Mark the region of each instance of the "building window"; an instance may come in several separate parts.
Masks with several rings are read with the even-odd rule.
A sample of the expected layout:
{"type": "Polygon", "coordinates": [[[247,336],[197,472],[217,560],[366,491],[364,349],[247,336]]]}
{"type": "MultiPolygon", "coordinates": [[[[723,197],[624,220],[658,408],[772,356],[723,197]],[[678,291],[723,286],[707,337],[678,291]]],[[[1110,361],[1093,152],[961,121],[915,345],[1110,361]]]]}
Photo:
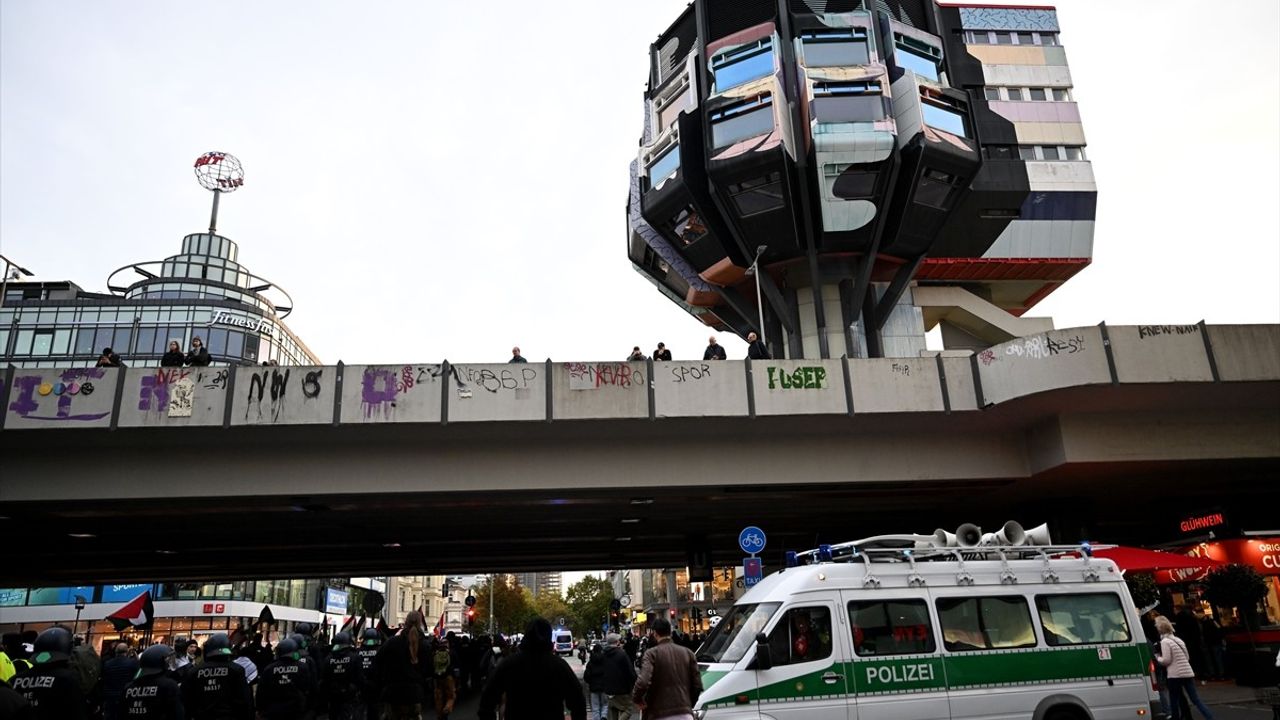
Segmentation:
{"type": "Polygon", "coordinates": [[[845,30],[827,30],[806,32],[801,35],[803,45],[804,63],[807,67],[829,67],[863,65],[869,64],[870,58],[866,30],[862,28],[850,28],[845,30]]]}
{"type": "Polygon", "coordinates": [[[925,43],[895,32],[895,61],[898,66],[935,82],[939,81],[939,64],[941,60],[941,51],[925,43]]]}
{"type": "Polygon", "coordinates": [[[1066,89],[1055,88],[1052,91],[1054,101],[1064,102],[1069,100],[1069,95],[1066,89]]]}
{"type": "Polygon", "coordinates": [[[674,175],[680,164],[679,144],[673,146],[649,166],[649,184],[651,188],[659,185],[669,177],[674,175]]]}
{"type": "Polygon", "coordinates": [[[731,88],[772,74],[774,69],[772,39],[766,38],[755,43],[723,51],[713,56],[710,65],[714,78],[715,92],[719,93],[731,88]]]}
{"type": "Polygon", "coordinates": [[[887,113],[879,82],[818,82],[814,87],[813,115],[820,122],[874,122],[885,118],[887,113]]]}
{"type": "Polygon", "coordinates": [[[1001,96],[999,88],[987,87],[984,90],[984,96],[987,101],[1001,101],[1001,96]]]}
{"type": "Polygon", "coordinates": [[[954,176],[944,172],[932,169],[926,168],[921,176],[913,199],[915,203],[942,210],[946,210],[949,206],[956,180],[954,176]]]}
{"type": "Polygon", "coordinates": [[[774,129],[775,121],[773,112],[771,95],[766,94],[754,97],[712,113],[710,119],[714,149],[723,148],[745,139],[770,133],[774,129]]]}
{"type": "Polygon", "coordinates": [[[1006,91],[1009,101],[1022,101],[1023,97],[1022,90],[1019,88],[1007,88],[1006,91]]]}
{"type": "Polygon", "coordinates": [[[988,145],[983,147],[984,154],[988,159],[1003,160],[1013,160],[1016,156],[1016,150],[1013,146],[1003,145],[988,145]]]}
{"type": "Polygon", "coordinates": [[[1039,148],[1044,160],[1059,160],[1059,151],[1057,146],[1043,146],[1039,148]]]}
{"type": "Polygon", "coordinates": [[[958,110],[935,101],[922,99],[921,104],[922,113],[925,124],[935,129],[945,131],[961,137],[968,137],[965,117],[963,113],[958,110]]]}
{"type": "Polygon", "coordinates": [[[1033,34],[1028,32],[1016,32],[1017,44],[1022,45],[1033,45],[1034,41],[1033,34]]]}
{"type": "Polygon", "coordinates": [[[1042,88],[1029,88],[1029,99],[1032,101],[1040,101],[1042,102],[1047,100],[1046,90],[1042,88]]]}
{"type": "Polygon", "coordinates": [[[1038,38],[1039,44],[1047,46],[1054,46],[1058,45],[1058,33],[1042,33],[1038,33],[1038,38]]]}
{"type": "Polygon", "coordinates": [[[995,32],[994,35],[996,40],[996,44],[1005,45],[1009,45],[1013,44],[1013,38],[1011,33],[1007,32],[995,32]]]}
{"type": "Polygon", "coordinates": [[[776,173],[770,173],[762,177],[729,186],[729,191],[740,215],[746,217],[779,209],[784,206],[783,194],[780,175],[776,173]]]}
{"type": "Polygon", "coordinates": [[[851,169],[851,164],[826,164],[824,168],[824,176],[833,196],[842,200],[868,199],[874,197],[878,173],[866,170],[851,169]]]}
{"type": "Polygon", "coordinates": [[[1037,158],[1036,150],[1035,146],[1019,146],[1019,158],[1025,161],[1030,160],[1036,160],[1037,158]]]}
{"type": "Polygon", "coordinates": [[[1082,147],[1074,146],[1069,146],[1065,148],[1065,159],[1071,161],[1084,161],[1084,152],[1082,147]]]}

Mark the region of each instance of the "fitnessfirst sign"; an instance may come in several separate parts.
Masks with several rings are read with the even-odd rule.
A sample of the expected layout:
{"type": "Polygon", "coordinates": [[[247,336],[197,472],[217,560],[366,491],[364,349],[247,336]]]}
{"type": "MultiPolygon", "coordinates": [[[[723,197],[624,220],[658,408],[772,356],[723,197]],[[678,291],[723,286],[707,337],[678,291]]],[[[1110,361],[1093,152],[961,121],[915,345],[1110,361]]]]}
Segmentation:
{"type": "Polygon", "coordinates": [[[218,311],[213,314],[211,319],[206,326],[221,325],[227,325],[245,328],[254,331],[270,336],[273,336],[273,329],[267,319],[263,318],[256,321],[233,315],[223,311],[218,311]]]}

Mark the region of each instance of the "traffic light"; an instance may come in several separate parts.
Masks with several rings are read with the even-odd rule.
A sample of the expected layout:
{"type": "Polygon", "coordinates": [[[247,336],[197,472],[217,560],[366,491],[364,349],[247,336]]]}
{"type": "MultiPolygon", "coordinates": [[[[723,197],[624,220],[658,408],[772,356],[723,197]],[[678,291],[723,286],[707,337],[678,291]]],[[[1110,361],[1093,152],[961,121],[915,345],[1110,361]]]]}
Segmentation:
{"type": "Polygon", "coordinates": [[[474,608],[469,608],[466,612],[467,619],[467,623],[470,624],[474,623],[476,613],[474,608]]]}
{"type": "Polygon", "coordinates": [[[670,608],[669,611],[669,615],[670,619],[674,620],[676,617],[677,612],[675,608],[670,608]]]}

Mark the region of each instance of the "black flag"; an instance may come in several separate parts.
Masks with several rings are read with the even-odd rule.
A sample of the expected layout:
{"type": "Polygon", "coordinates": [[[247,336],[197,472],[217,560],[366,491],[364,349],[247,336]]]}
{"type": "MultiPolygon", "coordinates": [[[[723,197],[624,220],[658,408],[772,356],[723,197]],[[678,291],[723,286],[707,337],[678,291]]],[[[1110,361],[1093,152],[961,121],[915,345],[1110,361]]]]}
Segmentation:
{"type": "Polygon", "coordinates": [[[273,626],[277,623],[269,606],[270,605],[265,605],[260,613],[258,620],[258,625],[267,624],[273,626]]]}
{"type": "Polygon", "coordinates": [[[154,609],[150,593],[146,591],[126,604],[120,609],[106,617],[112,624],[116,631],[122,631],[131,627],[135,629],[144,630],[152,627],[154,619],[154,609]]]}

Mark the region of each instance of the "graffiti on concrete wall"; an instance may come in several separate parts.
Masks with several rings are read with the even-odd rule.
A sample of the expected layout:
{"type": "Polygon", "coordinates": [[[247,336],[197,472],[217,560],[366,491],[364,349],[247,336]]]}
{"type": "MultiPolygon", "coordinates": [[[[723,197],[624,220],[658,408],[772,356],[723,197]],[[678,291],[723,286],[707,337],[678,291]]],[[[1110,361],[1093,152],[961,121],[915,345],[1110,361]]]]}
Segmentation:
{"type": "Polygon", "coordinates": [[[645,386],[645,376],[643,368],[627,363],[565,363],[569,373],[569,386],[571,390],[593,390],[603,387],[635,388],[645,386]]]}
{"type": "Polygon", "coordinates": [[[767,368],[768,389],[777,389],[795,390],[804,389],[823,389],[829,386],[826,384],[827,376],[826,369],[822,367],[798,367],[789,372],[782,368],[771,366],[767,368]]]}
{"type": "Polygon", "coordinates": [[[73,413],[73,405],[76,398],[92,396],[96,390],[94,382],[105,377],[106,371],[101,368],[82,368],[63,371],[51,383],[41,375],[26,375],[13,378],[15,399],[10,402],[9,410],[26,419],[54,421],[97,421],[110,414],[110,410],[96,413],[73,413]],[[56,398],[56,411],[49,407],[56,398]]]}

